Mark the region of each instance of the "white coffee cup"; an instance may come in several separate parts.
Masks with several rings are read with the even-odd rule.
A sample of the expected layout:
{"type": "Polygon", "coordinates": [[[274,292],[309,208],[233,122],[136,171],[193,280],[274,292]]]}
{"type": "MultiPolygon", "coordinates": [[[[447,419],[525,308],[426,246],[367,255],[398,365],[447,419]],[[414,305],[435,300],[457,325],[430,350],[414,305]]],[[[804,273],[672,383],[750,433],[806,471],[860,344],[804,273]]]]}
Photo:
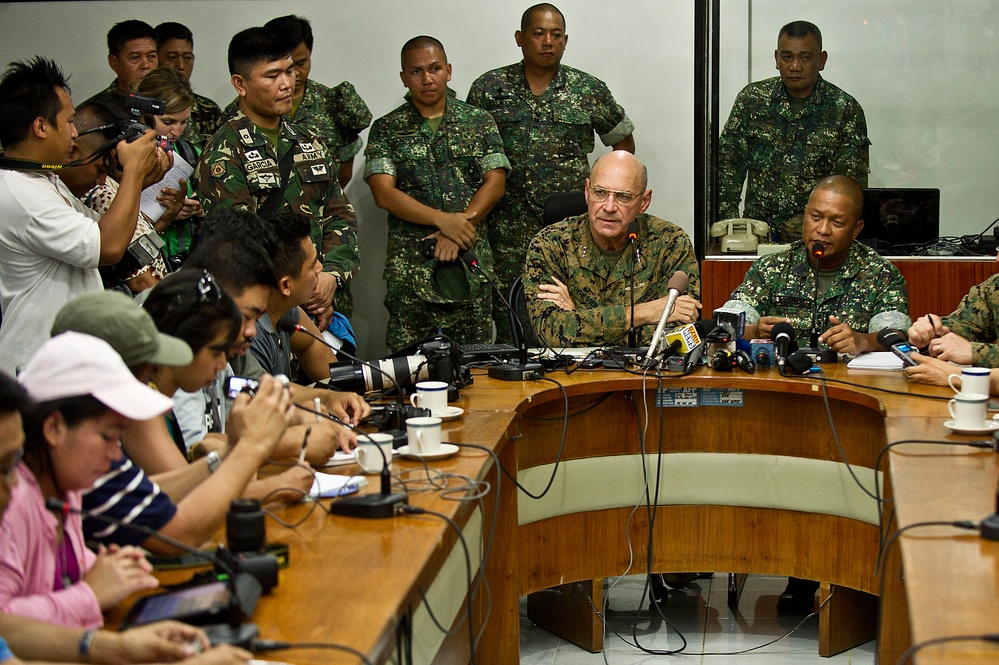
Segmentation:
{"type": "Polygon", "coordinates": [[[392,445],[395,437],[388,433],[372,433],[358,436],[358,445],[354,451],[354,458],[365,474],[377,474],[381,473],[386,462],[391,466],[393,451],[392,445]]]}
{"type": "Polygon", "coordinates": [[[948,376],[948,383],[955,393],[968,394],[990,394],[990,369],[982,367],[966,367],[961,369],[961,389],[955,387],[953,379],[959,375],[953,374],[948,376]]]}
{"type": "Polygon", "coordinates": [[[448,383],[437,381],[423,381],[415,384],[416,392],[410,396],[411,404],[415,407],[429,409],[432,416],[440,416],[446,411],[448,403],[448,383]]]}
{"type": "Polygon", "coordinates": [[[983,428],[986,420],[988,398],[988,394],[971,394],[961,392],[948,402],[948,409],[955,425],[960,428],[972,429],[983,428]]]}
{"type": "Polygon", "coordinates": [[[415,417],[406,420],[406,424],[409,452],[413,454],[424,456],[438,454],[441,450],[441,419],[434,417],[415,417]]]}

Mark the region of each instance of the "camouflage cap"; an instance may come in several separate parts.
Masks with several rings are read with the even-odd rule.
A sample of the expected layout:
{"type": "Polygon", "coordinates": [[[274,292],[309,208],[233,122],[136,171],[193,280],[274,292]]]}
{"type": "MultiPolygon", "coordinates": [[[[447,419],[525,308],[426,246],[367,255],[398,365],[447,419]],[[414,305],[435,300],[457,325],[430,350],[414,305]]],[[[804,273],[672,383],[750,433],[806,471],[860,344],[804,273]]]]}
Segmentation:
{"type": "Polygon", "coordinates": [[[97,291],[80,295],[62,307],[56,316],[51,332],[52,336],[68,331],[84,333],[104,340],[119,354],[126,365],[130,367],[146,363],[173,366],[182,366],[193,362],[193,352],[185,341],[159,332],[153,319],[141,306],[121,292],[109,291],[97,291]]]}

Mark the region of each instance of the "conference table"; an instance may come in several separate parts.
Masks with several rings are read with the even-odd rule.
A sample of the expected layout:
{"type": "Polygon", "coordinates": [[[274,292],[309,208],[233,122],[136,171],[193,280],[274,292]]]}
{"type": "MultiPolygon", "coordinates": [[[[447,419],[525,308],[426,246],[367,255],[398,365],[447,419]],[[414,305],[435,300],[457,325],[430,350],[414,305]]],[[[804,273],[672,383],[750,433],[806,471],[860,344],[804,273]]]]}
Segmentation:
{"type": "MultiPolygon", "coordinates": [[[[465,414],[443,425],[445,441],[470,445],[449,458],[427,462],[397,458],[393,471],[406,481],[410,505],[451,518],[453,526],[430,512],[370,520],[329,515],[304,503],[276,511],[295,528],[268,523],[268,540],[288,543],[290,561],[274,591],[261,599],[254,617],[263,638],[314,645],[261,656],[296,663],[357,663],[356,656],[322,647],[334,642],[358,650],[372,662],[468,662],[471,647],[466,617],[471,614],[478,664],[519,662],[519,599],[526,595],[531,619],[595,650],[600,647],[601,625],[590,604],[601,607],[604,578],[628,573],[702,571],[796,576],[820,581],[820,653],[828,656],[877,636],[881,663],[893,663],[910,644],[947,635],[987,633],[999,614],[999,544],[953,527],[912,528],[888,546],[880,575],[876,572],[883,532],[929,520],[980,519],[994,511],[999,468],[991,450],[924,444],[898,445],[874,468],[885,444],[907,438],[961,443],[982,438],[951,434],[944,426],[950,389],[911,384],[897,371],[848,370],[843,362],[824,366],[824,376],[782,377],[775,370],[716,372],[702,366],[686,377],[658,379],[615,370],[552,371],[545,380],[505,382],[478,375],[456,403],[465,414]],[[473,582],[469,596],[465,554],[454,528],[463,532],[473,582]],[[582,593],[543,593],[562,584],[582,593]],[[651,533],[647,501],[657,503],[651,533]],[[469,485],[469,478],[488,482],[488,491],[469,485]]],[[[999,650],[977,641],[921,650],[916,663],[939,663],[998,660],[999,650]]]]}

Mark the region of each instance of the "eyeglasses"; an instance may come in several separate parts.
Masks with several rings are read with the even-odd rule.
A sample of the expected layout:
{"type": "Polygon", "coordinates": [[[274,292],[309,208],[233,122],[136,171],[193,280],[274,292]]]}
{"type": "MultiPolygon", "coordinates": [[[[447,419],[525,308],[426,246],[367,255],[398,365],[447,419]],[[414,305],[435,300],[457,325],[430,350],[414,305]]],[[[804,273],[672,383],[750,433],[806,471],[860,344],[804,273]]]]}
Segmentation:
{"type": "Polygon", "coordinates": [[[15,477],[16,467],[23,457],[24,453],[23,447],[20,447],[12,456],[8,464],[4,466],[0,466],[0,477],[4,477],[8,483],[12,483],[15,477]]]}
{"type": "Polygon", "coordinates": [[[167,307],[165,315],[169,316],[180,310],[185,310],[193,304],[198,303],[217,303],[223,298],[223,292],[207,269],[202,274],[197,283],[193,294],[183,293],[178,293],[173,296],[173,300],[167,307]]]}
{"type": "Polygon", "coordinates": [[[205,303],[219,301],[222,297],[222,291],[215,281],[212,275],[205,269],[202,276],[199,280],[196,286],[198,294],[198,302],[205,303]]]}
{"type": "Polygon", "coordinates": [[[601,187],[590,186],[589,191],[590,195],[596,202],[601,203],[605,201],[612,196],[618,205],[627,206],[633,203],[640,198],[641,194],[637,194],[625,191],[619,191],[611,190],[601,187]]]}

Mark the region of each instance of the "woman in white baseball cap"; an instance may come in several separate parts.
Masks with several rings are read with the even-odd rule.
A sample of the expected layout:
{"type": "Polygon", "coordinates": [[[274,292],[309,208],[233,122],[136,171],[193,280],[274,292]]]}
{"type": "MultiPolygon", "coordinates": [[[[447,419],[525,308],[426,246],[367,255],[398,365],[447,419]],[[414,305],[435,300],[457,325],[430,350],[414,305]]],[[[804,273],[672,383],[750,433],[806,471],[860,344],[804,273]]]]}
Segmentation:
{"type": "Polygon", "coordinates": [[[141,551],[132,547],[103,549],[96,555],[84,546],[79,513],[80,492],[108,471],[112,462],[120,457],[119,435],[129,421],[153,418],[171,409],[171,400],[137,381],[117,353],[102,339],[70,331],[47,340],[25,366],[18,379],[36,405],[26,414],[24,456],[16,468],[17,482],[0,529],[0,611],[72,626],[95,627],[103,624],[102,612],[139,590],[159,585],[141,551]],[[51,506],[62,507],[54,513],[51,506]]]}

